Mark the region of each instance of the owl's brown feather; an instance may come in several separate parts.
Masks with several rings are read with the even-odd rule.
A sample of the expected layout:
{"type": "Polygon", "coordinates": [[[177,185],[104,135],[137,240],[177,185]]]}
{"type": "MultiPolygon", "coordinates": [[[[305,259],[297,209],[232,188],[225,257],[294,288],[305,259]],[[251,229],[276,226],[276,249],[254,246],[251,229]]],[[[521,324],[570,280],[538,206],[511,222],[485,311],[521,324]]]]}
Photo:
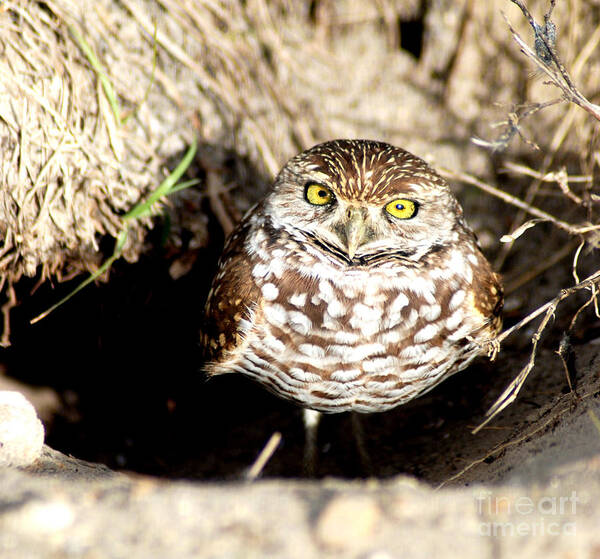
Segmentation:
{"type": "Polygon", "coordinates": [[[248,321],[254,313],[260,299],[260,290],[254,281],[248,281],[251,276],[251,262],[246,255],[244,243],[248,230],[247,224],[241,223],[231,234],[219,263],[218,271],[213,287],[209,293],[205,311],[205,319],[203,335],[203,345],[207,362],[219,362],[223,360],[243,342],[242,335],[242,327],[243,321],[248,321]]]}

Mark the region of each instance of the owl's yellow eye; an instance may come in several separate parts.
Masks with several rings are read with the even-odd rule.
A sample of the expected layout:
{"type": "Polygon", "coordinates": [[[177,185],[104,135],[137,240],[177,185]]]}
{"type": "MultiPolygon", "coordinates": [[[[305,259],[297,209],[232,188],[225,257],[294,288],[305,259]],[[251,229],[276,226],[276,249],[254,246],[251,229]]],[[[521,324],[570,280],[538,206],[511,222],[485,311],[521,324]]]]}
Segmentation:
{"type": "Polygon", "coordinates": [[[397,199],[390,202],[385,206],[385,210],[391,215],[396,218],[401,219],[407,219],[411,218],[415,216],[417,212],[417,205],[414,201],[406,199],[397,199]]]}
{"type": "Polygon", "coordinates": [[[321,185],[314,183],[310,183],[306,186],[305,195],[306,199],[310,204],[323,206],[330,203],[334,198],[334,196],[330,189],[321,185]]]}

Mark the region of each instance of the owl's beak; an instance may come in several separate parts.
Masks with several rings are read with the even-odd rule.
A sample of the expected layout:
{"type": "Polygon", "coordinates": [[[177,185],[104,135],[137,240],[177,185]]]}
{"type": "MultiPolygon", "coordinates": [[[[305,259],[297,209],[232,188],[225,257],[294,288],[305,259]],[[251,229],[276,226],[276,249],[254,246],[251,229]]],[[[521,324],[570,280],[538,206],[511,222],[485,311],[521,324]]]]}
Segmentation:
{"type": "Polygon", "coordinates": [[[346,211],[346,217],[347,219],[344,228],[345,239],[348,255],[351,260],[353,259],[357,249],[364,243],[367,231],[366,218],[366,213],[364,208],[352,207],[346,211]]]}

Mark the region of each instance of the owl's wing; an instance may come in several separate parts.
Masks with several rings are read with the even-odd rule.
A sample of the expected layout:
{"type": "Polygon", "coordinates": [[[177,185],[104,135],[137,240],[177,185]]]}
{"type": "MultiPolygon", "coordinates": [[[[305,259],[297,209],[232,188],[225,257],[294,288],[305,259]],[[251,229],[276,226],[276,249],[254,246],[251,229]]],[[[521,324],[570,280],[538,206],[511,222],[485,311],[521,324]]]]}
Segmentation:
{"type": "Polygon", "coordinates": [[[477,248],[477,264],[475,269],[473,285],[475,309],[482,315],[486,317],[486,335],[491,338],[497,335],[501,329],[502,325],[502,313],[504,302],[504,294],[501,276],[493,271],[489,262],[484,255],[481,246],[475,233],[465,224],[465,228],[477,248]]]}
{"type": "Polygon", "coordinates": [[[492,338],[498,334],[502,326],[503,290],[500,275],[492,271],[490,265],[482,256],[480,272],[475,275],[475,280],[473,286],[475,293],[474,299],[476,308],[483,316],[487,317],[486,331],[488,336],[492,338]]]}
{"type": "Polygon", "coordinates": [[[255,310],[259,302],[260,292],[254,281],[252,274],[252,263],[251,258],[244,249],[244,241],[247,235],[248,225],[242,223],[232,234],[221,257],[205,309],[205,321],[202,336],[205,351],[206,371],[215,373],[218,364],[231,358],[235,351],[243,342],[244,332],[248,330],[249,324],[255,317],[255,310]]]}

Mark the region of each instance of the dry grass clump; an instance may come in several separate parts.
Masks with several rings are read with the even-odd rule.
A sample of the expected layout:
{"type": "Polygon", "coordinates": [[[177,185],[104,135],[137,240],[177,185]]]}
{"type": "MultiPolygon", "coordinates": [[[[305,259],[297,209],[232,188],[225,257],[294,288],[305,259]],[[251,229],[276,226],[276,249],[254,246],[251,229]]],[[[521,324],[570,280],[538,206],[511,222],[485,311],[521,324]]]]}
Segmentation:
{"type": "MultiPolygon", "coordinates": [[[[41,3],[24,0],[3,2],[0,11],[0,144],[4,147],[0,175],[0,290],[9,294],[5,312],[15,303],[13,285],[23,276],[46,278],[97,268],[102,257],[97,246],[102,235],[116,237],[123,226],[121,217],[162,181],[165,162],[178,156],[196,134],[204,143],[235,150],[269,175],[277,169],[281,160],[312,140],[310,112],[279,86],[274,63],[287,54],[264,2],[245,9],[240,2],[189,2],[165,1],[148,4],[130,0],[118,3],[107,0],[95,2],[48,1],[41,3]],[[115,92],[112,101],[106,87],[115,92]]],[[[142,249],[144,234],[152,222],[147,218],[129,224],[129,236],[122,255],[134,261],[142,249]]],[[[6,319],[3,342],[8,344],[8,323],[6,319]]]]}

